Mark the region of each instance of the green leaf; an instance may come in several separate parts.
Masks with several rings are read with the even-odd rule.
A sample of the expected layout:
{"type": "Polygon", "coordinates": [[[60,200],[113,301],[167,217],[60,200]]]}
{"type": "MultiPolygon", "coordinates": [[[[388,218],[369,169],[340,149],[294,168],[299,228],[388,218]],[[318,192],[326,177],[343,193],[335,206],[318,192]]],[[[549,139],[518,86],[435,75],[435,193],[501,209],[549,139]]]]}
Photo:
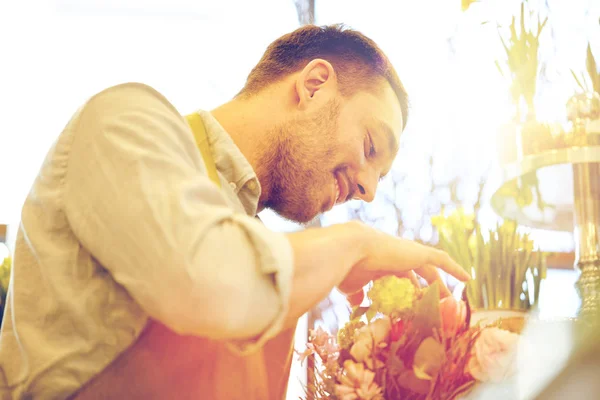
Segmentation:
{"type": "Polygon", "coordinates": [[[402,347],[403,343],[403,341],[401,340],[397,340],[390,345],[390,349],[389,353],[394,355],[395,356],[400,348],[402,347]]]}
{"type": "Polygon", "coordinates": [[[538,20],[538,30],[537,34],[536,39],[538,39],[540,35],[548,20],[548,18],[547,16],[541,24],[540,26],[539,19],[538,20]]]}
{"type": "MultiPolygon", "coordinates": [[[[584,84],[586,93],[588,91],[590,91],[587,80],[584,73],[582,71],[581,75],[582,81],[584,84]]],[[[599,78],[600,80],[600,76],[599,74],[599,78]]],[[[593,86],[593,81],[592,84],[593,86]]]]}
{"type": "Polygon", "coordinates": [[[370,307],[366,307],[364,306],[362,307],[356,307],[353,311],[350,316],[350,320],[358,319],[368,311],[370,307]]]}
{"type": "Polygon", "coordinates": [[[505,76],[500,65],[498,60],[495,60],[495,64],[502,77],[504,77],[505,76]]]}
{"type": "Polygon", "coordinates": [[[577,77],[574,71],[571,69],[570,71],[576,82],[581,90],[585,91],[586,90],[584,86],[577,77]]]}
{"type": "Polygon", "coordinates": [[[366,312],[366,317],[368,321],[370,321],[374,318],[377,313],[378,312],[374,309],[370,307],[369,308],[366,312]]]}
{"type": "Polygon", "coordinates": [[[586,51],[587,55],[586,60],[586,64],[587,70],[592,82],[593,90],[600,93],[600,75],[598,71],[596,62],[593,54],[591,49],[591,45],[588,43],[587,49],[586,51]]]}
{"type": "Polygon", "coordinates": [[[441,327],[441,319],[439,305],[440,301],[439,290],[439,282],[435,282],[424,290],[423,297],[415,302],[415,314],[413,322],[413,325],[418,333],[423,339],[434,334],[434,330],[440,331],[441,327]]]}
{"type": "Polygon", "coordinates": [[[463,12],[467,10],[473,3],[478,2],[478,0],[461,0],[461,9],[463,12]]]}
{"type": "Polygon", "coordinates": [[[428,337],[420,344],[415,353],[413,364],[413,372],[417,378],[427,380],[432,380],[438,373],[445,359],[445,353],[443,345],[432,337],[428,337]]]}
{"type": "Polygon", "coordinates": [[[388,373],[392,375],[393,376],[398,375],[403,372],[406,368],[404,364],[400,358],[394,353],[389,353],[392,355],[388,358],[387,365],[388,373]]]}
{"type": "Polygon", "coordinates": [[[416,376],[412,370],[406,369],[399,374],[397,378],[397,382],[399,385],[416,393],[425,395],[429,392],[431,383],[430,381],[420,379],[416,376]]]}
{"type": "Polygon", "coordinates": [[[521,29],[521,33],[525,33],[526,32],[525,27],[525,18],[524,7],[525,5],[523,1],[521,4],[521,16],[520,21],[521,29]]]}

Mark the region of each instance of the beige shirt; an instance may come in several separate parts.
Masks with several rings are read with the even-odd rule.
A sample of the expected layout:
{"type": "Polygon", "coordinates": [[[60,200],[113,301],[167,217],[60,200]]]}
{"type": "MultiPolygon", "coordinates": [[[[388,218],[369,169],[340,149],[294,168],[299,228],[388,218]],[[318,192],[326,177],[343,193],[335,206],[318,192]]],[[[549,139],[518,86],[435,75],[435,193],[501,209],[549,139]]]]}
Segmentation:
{"type": "Polygon", "coordinates": [[[293,267],[293,253],[285,235],[267,230],[255,217],[261,187],[252,168],[220,124],[208,112],[201,112],[223,189],[210,182],[193,136],[184,119],[164,97],[148,86],[133,83],[116,86],[95,95],[75,114],[48,154],[23,207],[6,310],[0,337],[0,399],[57,399],[67,397],[105,367],[136,340],[151,316],[177,332],[228,341],[241,352],[251,352],[280,331],[288,305],[293,267]]]}

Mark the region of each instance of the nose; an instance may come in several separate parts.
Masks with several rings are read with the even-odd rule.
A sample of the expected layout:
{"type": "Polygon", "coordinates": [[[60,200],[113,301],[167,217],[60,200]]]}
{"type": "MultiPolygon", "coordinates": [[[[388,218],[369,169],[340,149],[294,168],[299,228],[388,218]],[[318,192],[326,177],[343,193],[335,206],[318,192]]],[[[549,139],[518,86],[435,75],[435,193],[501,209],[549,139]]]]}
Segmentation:
{"type": "Polygon", "coordinates": [[[366,202],[372,202],[375,196],[376,191],[378,183],[378,176],[377,172],[372,168],[366,168],[359,172],[356,176],[356,186],[355,191],[354,198],[362,200],[366,202]]]}

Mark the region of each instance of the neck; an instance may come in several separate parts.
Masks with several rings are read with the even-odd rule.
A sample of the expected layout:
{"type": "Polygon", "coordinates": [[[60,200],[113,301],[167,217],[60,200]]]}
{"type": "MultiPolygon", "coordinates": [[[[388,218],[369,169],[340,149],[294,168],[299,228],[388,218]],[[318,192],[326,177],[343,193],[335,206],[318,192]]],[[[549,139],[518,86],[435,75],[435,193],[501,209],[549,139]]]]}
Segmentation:
{"type": "Polygon", "coordinates": [[[282,121],[276,120],[277,116],[283,115],[282,110],[283,105],[272,101],[273,96],[259,94],[248,98],[236,98],[214,109],[211,113],[228,133],[236,145],[251,165],[256,173],[261,186],[261,193],[258,206],[258,212],[263,209],[269,198],[271,188],[269,172],[271,168],[270,161],[274,158],[269,156],[268,152],[273,151],[274,136],[277,131],[273,128],[282,121]]]}

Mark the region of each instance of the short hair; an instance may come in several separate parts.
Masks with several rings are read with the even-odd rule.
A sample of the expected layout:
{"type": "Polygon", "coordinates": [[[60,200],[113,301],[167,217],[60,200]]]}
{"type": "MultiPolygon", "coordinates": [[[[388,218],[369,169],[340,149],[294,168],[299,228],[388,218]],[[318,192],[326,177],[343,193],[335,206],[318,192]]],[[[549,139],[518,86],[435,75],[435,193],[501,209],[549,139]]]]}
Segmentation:
{"type": "Polygon", "coordinates": [[[307,63],[316,58],[321,58],[331,63],[337,74],[341,94],[345,96],[352,95],[359,89],[368,90],[373,88],[374,79],[384,78],[392,87],[400,104],[405,128],[408,116],[408,95],[393,66],[387,57],[374,41],[357,31],[347,28],[343,25],[333,25],[325,26],[305,25],[279,38],[269,45],[259,62],[252,70],[248,76],[244,87],[237,96],[251,95],[259,92],[270,85],[305,67],[307,63]]]}

